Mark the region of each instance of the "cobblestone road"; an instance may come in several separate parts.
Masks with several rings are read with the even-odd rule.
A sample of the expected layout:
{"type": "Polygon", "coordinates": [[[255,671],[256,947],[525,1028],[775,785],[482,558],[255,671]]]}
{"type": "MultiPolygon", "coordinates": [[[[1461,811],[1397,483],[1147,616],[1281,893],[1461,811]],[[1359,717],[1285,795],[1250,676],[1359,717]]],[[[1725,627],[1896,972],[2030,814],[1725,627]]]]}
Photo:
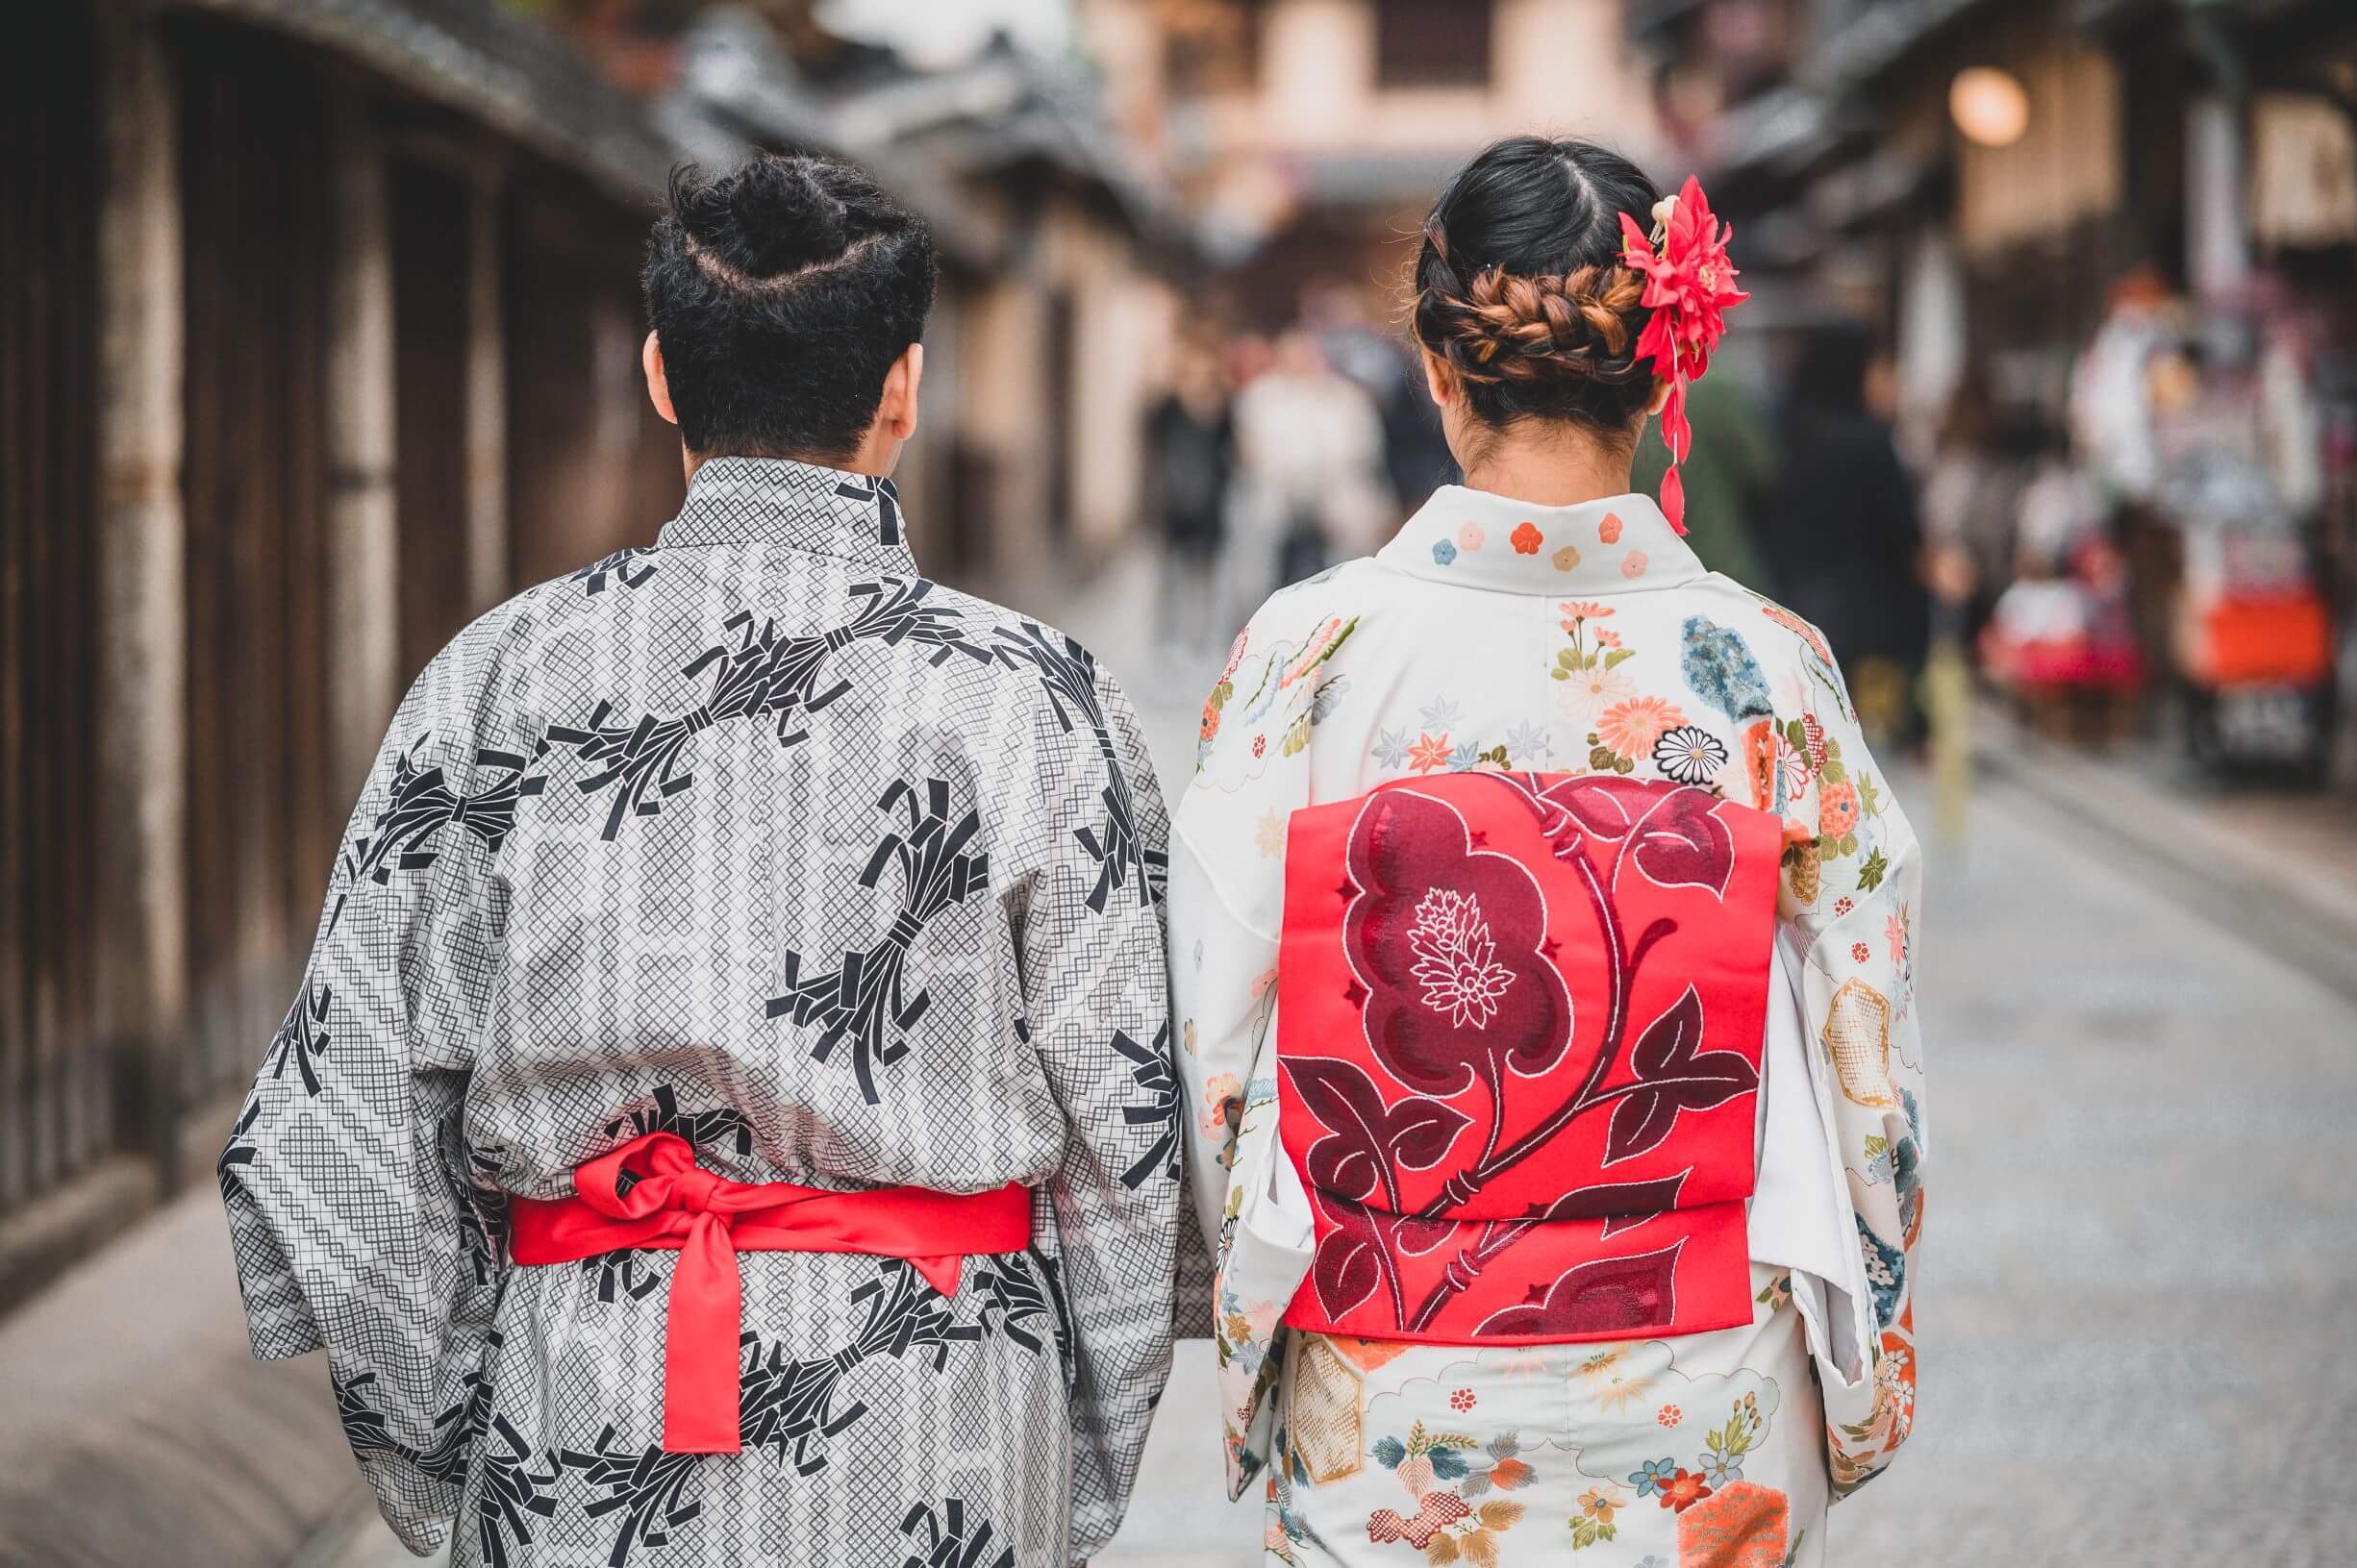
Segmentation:
{"type": "MultiPolygon", "coordinates": [[[[2230,930],[2141,881],[2134,859],[2032,796],[1996,784],[1977,798],[1962,841],[1935,849],[1920,969],[1931,1076],[1927,1252],[1918,1307],[1922,1360],[1918,1435],[1893,1474],[1834,1515],[1835,1560],[1946,1568],[2181,1564],[2321,1568],[2357,1562],[2357,1206],[2342,1157],[2357,1129],[2357,1004],[2270,956],[2264,929],[2230,930]]],[[[1207,1346],[1186,1346],[1156,1429],[1129,1528],[1101,1564],[1226,1567],[1254,1561],[1259,1507],[1221,1503],[1207,1346]]],[[[1079,605],[1030,604],[1103,650],[1149,715],[1166,781],[1183,788],[1196,695],[1211,658],[1170,659],[1136,645],[1139,566],[1130,566],[1079,605]]],[[[402,1560],[374,1528],[356,1536],[338,1568],[388,1568],[402,1560]]]]}

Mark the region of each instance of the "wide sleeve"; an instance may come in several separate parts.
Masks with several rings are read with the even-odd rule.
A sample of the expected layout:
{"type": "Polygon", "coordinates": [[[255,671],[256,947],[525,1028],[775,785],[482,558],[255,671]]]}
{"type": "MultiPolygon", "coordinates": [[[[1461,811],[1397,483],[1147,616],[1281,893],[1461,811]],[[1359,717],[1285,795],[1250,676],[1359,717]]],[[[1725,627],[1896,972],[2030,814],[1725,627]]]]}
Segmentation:
{"type": "Polygon", "coordinates": [[[1083,1561],[1112,1539],[1125,1512],[1149,1424],[1168,1373],[1181,1204],[1178,1093],[1171,1059],[1162,906],[1167,818],[1136,714],[1109,677],[1090,671],[1087,726],[1043,714],[1033,777],[1045,840],[1030,884],[1018,936],[1027,1024],[1037,1055],[1070,1125],[1066,1156],[1044,1184],[1060,1254],[1072,1359],[1073,1556],[1083,1561]]]}
{"type": "Polygon", "coordinates": [[[410,1551],[423,1556],[439,1546],[457,1510],[488,1335],[503,1269],[499,1195],[475,1187],[459,1119],[502,937],[491,866],[522,798],[537,789],[526,751],[509,749],[489,708],[504,624],[495,618],[473,627],[430,663],[401,705],[347,830],[302,983],[265,1056],[217,1166],[255,1356],[269,1360],[324,1348],[345,1433],[388,1522],[410,1551]]]}
{"type": "Polygon", "coordinates": [[[1835,671],[1826,689],[1837,701],[1783,722],[1795,767],[1806,766],[1807,784],[1787,809],[1794,823],[1785,859],[1782,909],[1802,957],[1798,977],[1803,1020],[1825,1088],[1820,1100],[1847,1188],[1873,1321],[1867,1336],[1873,1376],[1847,1392],[1829,1383],[1825,1392],[1829,1458],[1836,1496],[1851,1492],[1887,1467],[1912,1428],[1917,1367],[1912,1309],[1925,1163],[1923,1107],[1924,1059],[1915,982],[1922,861],[1918,839],[1866,744],[1835,671]]]}

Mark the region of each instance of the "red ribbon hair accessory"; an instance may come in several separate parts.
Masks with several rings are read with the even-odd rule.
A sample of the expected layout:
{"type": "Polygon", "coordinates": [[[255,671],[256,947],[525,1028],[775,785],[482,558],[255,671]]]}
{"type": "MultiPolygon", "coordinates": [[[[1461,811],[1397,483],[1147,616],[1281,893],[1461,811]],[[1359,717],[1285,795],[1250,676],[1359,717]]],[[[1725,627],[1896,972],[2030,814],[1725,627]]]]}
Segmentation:
{"type": "Polygon", "coordinates": [[[1661,505],[1674,531],[1684,535],[1684,489],[1678,466],[1691,452],[1692,431],[1686,409],[1686,388],[1706,374],[1711,354],[1725,334],[1724,312],[1749,296],[1734,286],[1738,273],[1727,254],[1732,228],[1718,222],[1696,179],[1690,175],[1676,195],[1667,198],[1653,209],[1654,226],[1649,235],[1628,212],[1619,214],[1625,242],[1621,262],[1646,280],[1641,304],[1654,311],[1639,339],[1637,353],[1653,360],[1655,378],[1669,387],[1661,416],[1662,433],[1671,460],[1662,486],[1661,505]]]}

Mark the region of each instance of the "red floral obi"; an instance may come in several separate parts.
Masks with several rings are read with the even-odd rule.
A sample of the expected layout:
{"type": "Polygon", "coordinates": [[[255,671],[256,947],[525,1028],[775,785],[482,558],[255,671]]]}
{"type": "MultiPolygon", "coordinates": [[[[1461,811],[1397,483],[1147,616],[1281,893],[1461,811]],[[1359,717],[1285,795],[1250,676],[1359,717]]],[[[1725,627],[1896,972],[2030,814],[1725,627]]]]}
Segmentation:
{"type": "Polygon", "coordinates": [[[1782,838],[1778,817],[1693,786],[1612,777],[1470,772],[1395,782],[1354,800],[1304,809],[1291,817],[1277,1020],[1282,1140],[1311,1197],[1315,1261],[1285,1320],[1295,1327],[1345,1335],[1457,1344],[1534,1343],[1699,1332],[1752,1321],[1744,1208],[1755,1181],[1755,1119],[1782,838]]]}

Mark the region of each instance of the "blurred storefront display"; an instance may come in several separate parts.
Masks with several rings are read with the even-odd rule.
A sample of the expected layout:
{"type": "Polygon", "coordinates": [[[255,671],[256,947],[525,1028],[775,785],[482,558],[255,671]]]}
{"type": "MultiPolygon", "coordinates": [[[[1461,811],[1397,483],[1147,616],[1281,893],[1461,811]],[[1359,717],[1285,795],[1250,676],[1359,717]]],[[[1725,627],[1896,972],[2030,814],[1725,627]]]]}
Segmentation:
{"type": "Polygon", "coordinates": [[[1928,486],[1930,576],[1990,683],[2054,729],[2089,739],[2161,734],[2213,779],[2291,778],[2357,788],[2357,709],[2338,673],[2357,668],[2357,12],[2320,0],[1705,0],[1631,6],[1631,36],[1656,52],[1683,151],[1721,172],[1719,206],[1768,242],[1749,256],[1882,332],[1897,359],[1892,417],[1928,486]]]}

